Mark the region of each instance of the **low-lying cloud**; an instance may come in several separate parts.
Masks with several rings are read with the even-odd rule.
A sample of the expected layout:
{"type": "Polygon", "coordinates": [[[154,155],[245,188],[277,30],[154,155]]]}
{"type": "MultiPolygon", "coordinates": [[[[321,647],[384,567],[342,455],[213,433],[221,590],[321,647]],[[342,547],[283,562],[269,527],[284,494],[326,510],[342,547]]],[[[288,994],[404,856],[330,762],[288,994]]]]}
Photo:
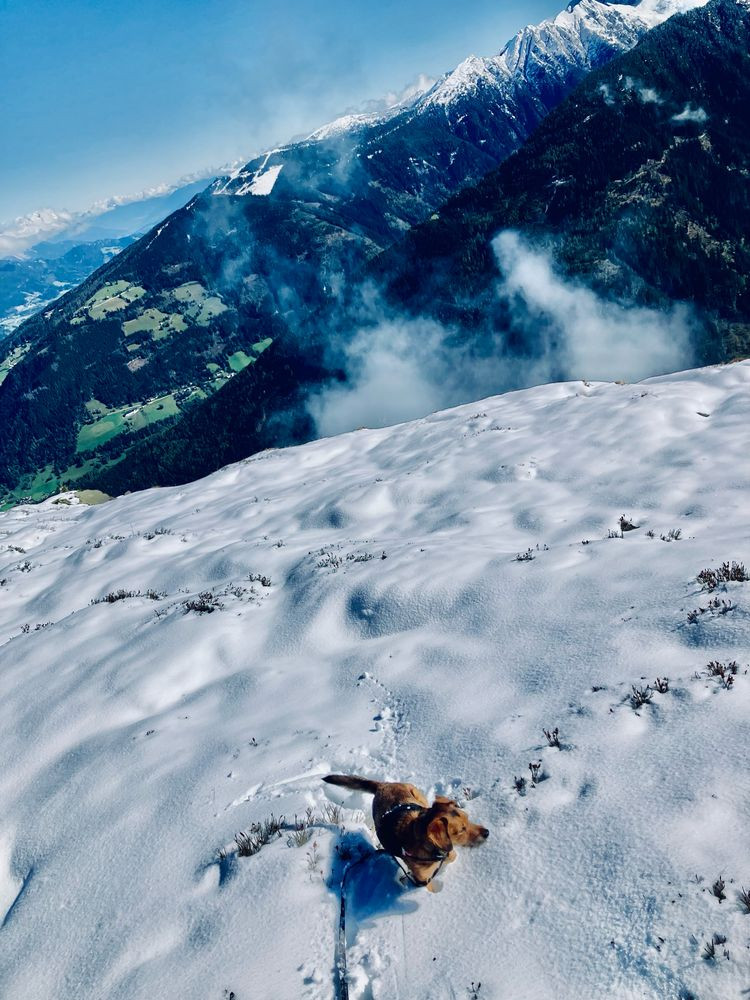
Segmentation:
{"type": "Polygon", "coordinates": [[[694,108],[690,102],[684,106],[682,111],[672,116],[672,121],[676,123],[688,122],[702,124],[708,120],[708,113],[701,107],[694,108]]]}
{"type": "Polygon", "coordinates": [[[566,378],[582,378],[600,380],[623,379],[631,381],[688,367],[691,361],[691,321],[688,307],[676,304],[666,311],[628,305],[604,298],[581,283],[567,280],[556,271],[549,253],[531,248],[517,231],[504,231],[495,238],[493,245],[503,276],[500,290],[511,299],[515,321],[523,323],[529,335],[545,340],[543,354],[560,367],[566,378]]]}
{"type": "Polygon", "coordinates": [[[355,335],[331,346],[330,361],[345,371],[347,380],[330,386],[311,397],[307,405],[322,437],[365,427],[385,426],[424,416],[430,412],[514,389],[556,380],[635,380],[691,366],[692,317],[688,308],[678,304],[665,311],[628,305],[601,296],[580,282],[565,279],[556,269],[551,253],[532,247],[517,231],[503,231],[492,242],[502,276],[497,283],[496,294],[508,304],[510,327],[495,330],[489,324],[475,332],[448,328],[429,317],[405,317],[390,311],[370,288],[366,313],[355,335]]]}

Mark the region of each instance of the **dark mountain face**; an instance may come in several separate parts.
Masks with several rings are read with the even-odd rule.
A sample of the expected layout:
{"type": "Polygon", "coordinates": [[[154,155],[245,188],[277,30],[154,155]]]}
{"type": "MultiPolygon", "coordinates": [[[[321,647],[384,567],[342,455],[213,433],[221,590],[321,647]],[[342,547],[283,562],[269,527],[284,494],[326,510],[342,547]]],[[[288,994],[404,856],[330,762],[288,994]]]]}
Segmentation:
{"type": "Polygon", "coordinates": [[[632,51],[593,75],[561,106],[550,115],[522,149],[473,188],[465,190],[441,209],[439,217],[413,229],[399,246],[384,254],[373,266],[394,304],[413,313],[434,315],[467,331],[503,327],[511,350],[514,336],[532,354],[535,345],[512,318],[509,299],[498,303],[498,285],[506,284],[508,264],[492,238],[502,230],[522,234],[522,243],[548,255],[561,277],[574,277],[600,296],[634,306],[666,308],[675,301],[689,303],[693,318],[695,360],[702,362],[722,361],[750,351],[750,250],[746,244],[750,220],[750,9],[731,0],[719,0],[654,30],[632,51]]]}
{"type": "MultiPolygon", "coordinates": [[[[324,348],[332,325],[340,331],[356,326],[346,318],[356,276],[414,225],[424,222],[451,194],[477,181],[520,146],[544,118],[592,69],[635,44],[653,22],[626,8],[585,0],[570,13],[520,34],[496,58],[470,59],[422,97],[383,116],[347,119],[317,132],[307,140],[258,157],[235,176],[217,181],[48,310],[25,323],[7,343],[0,397],[0,479],[13,495],[45,496],[62,482],[99,481],[112,491],[188,479],[197,474],[186,452],[172,447],[174,429],[194,410],[189,426],[210,436],[225,411],[228,428],[235,421],[243,394],[253,405],[262,379],[264,400],[272,399],[272,385],[262,373],[279,351],[281,367],[297,357],[301,391],[319,382],[321,364],[334,374],[339,368],[324,348]],[[171,464],[160,459],[163,452],[182,456],[171,464]],[[159,478],[145,469],[155,461],[159,478]]],[[[258,423],[248,416],[239,449],[247,455],[272,441],[250,430],[258,423]]],[[[225,461],[231,450],[216,448],[215,462],[225,461]]],[[[294,413],[280,422],[302,429],[294,413]]],[[[281,395],[296,406],[305,393],[281,395]]]]}

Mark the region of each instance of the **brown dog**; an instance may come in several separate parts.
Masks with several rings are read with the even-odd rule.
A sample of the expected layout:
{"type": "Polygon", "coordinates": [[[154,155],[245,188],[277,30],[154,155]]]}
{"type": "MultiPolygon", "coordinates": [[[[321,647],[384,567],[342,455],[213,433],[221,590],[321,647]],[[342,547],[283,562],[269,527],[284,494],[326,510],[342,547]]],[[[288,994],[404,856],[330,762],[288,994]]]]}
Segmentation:
{"type": "Polygon", "coordinates": [[[454,801],[443,796],[437,796],[431,807],[424,794],[411,784],[376,781],[356,776],[331,774],[322,779],[328,783],[373,794],[373,818],[377,835],[385,851],[406,864],[415,883],[435,892],[432,880],[443,865],[455,860],[454,846],[475,846],[485,841],[489,835],[488,829],[470,822],[466,813],[458,807],[454,801]]]}

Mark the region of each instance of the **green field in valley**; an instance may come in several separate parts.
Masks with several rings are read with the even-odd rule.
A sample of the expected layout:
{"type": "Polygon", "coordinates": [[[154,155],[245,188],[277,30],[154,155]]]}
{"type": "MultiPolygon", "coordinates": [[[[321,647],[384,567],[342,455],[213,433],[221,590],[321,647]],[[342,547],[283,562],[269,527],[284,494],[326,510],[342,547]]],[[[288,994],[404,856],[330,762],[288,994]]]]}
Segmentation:
{"type": "Polygon", "coordinates": [[[86,406],[90,414],[96,418],[93,423],[84,424],[79,430],[77,440],[77,453],[92,451],[123,431],[137,431],[155,422],[177,415],[180,411],[174,395],[171,393],[142,404],[130,405],[110,410],[97,400],[91,400],[86,406]]]}

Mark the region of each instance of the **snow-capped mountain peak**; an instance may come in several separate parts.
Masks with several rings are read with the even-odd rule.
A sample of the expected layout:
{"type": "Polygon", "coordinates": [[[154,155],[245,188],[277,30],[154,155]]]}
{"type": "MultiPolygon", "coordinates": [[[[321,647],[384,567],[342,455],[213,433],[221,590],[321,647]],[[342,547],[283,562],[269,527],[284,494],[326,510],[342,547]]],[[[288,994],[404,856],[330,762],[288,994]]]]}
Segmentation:
{"type": "Polygon", "coordinates": [[[499,82],[498,77],[507,76],[503,66],[496,59],[480,57],[470,55],[451,72],[444,77],[426,96],[424,100],[424,105],[446,105],[483,85],[497,86],[499,82]]]}
{"type": "Polygon", "coordinates": [[[515,35],[496,56],[483,57],[471,56],[443,78],[421,101],[424,106],[449,106],[483,85],[510,88],[559,63],[563,72],[573,62],[585,69],[593,68],[602,60],[633,47],[646,32],[673,15],[705,4],[706,0],[644,0],[636,5],[607,3],[600,0],[581,0],[570,5],[553,18],[524,28],[515,35]]]}

